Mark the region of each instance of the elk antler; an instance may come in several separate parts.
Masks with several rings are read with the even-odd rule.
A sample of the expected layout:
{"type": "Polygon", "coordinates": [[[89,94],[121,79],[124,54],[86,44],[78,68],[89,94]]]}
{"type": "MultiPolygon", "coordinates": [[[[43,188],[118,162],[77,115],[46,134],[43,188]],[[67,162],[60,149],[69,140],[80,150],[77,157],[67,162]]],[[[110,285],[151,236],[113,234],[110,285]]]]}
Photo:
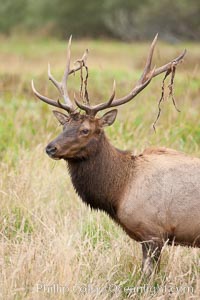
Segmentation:
{"type": "Polygon", "coordinates": [[[114,81],[113,87],[113,91],[112,95],[108,101],[104,103],[98,104],[94,106],[90,106],[85,104],[80,103],[76,98],[75,101],[78,107],[83,110],[88,114],[94,116],[98,113],[96,112],[106,109],[106,108],[118,106],[123,104],[131,100],[138,94],[151,82],[152,78],[166,71],[168,76],[172,71],[182,60],[186,53],[186,50],[176,58],[168,63],[158,68],[155,68],[151,69],[152,58],[157,40],[158,34],[157,34],[154,39],[151,45],[147,58],[145,67],[143,72],[140,78],[134,88],[125,96],[121,98],[115,99],[114,100],[115,94],[115,83],[114,81]]]}
{"type": "Polygon", "coordinates": [[[58,100],[54,100],[42,95],[35,89],[34,84],[32,79],[32,89],[34,93],[38,98],[46,103],[56,107],[62,108],[69,112],[69,113],[73,113],[75,110],[74,106],[72,102],[69,97],[67,89],[67,84],[68,76],[77,71],[81,69],[83,65],[85,65],[87,58],[88,52],[87,48],[83,55],[81,59],[80,59],[75,62],[80,64],[72,69],[70,69],[71,46],[71,42],[72,36],[70,36],[68,44],[67,53],[67,57],[66,68],[61,82],[59,82],[52,76],[50,68],[50,64],[48,64],[48,76],[51,81],[58,90],[60,94],[61,97],[63,97],[65,103],[62,103],[58,100]]]}

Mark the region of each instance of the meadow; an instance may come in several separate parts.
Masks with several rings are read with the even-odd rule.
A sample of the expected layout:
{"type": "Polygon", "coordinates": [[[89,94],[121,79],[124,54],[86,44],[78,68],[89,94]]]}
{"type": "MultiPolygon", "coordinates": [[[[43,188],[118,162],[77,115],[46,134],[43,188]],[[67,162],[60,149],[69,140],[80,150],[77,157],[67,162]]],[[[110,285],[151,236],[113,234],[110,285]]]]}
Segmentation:
{"type": "MultiPolygon", "coordinates": [[[[198,249],[165,246],[162,254],[161,269],[159,273],[147,280],[141,273],[141,252],[140,245],[132,240],[102,212],[92,210],[80,201],[73,188],[64,161],[54,161],[48,158],[44,151],[45,146],[62,130],[51,112],[52,108],[33,97],[30,83],[33,78],[35,85],[41,93],[57,98],[57,94],[47,77],[47,65],[50,61],[52,72],[56,78],[61,79],[65,65],[66,42],[52,39],[36,37],[21,37],[13,36],[9,38],[0,37],[0,198],[0,299],[130,299],[200,299],[200,253],[198,249]]],[[[121,149],[131,149],[136,155],[149,146],[166,146],[200,157],[200,44],[184,43],[173,45],[158,42],[154,58],[156,67],[176,57],[186,47],[188,51],[185,60],[177,69],[174,88],[177,105],[181,112],[177,113],[167,93],[166,83],[166,98],[162,105],[162,112],[154,133],[152,125],[156,118],[161,90],[162,76],[155,78],[143,92],[131,102],[119,108],[118,119],[106,132],[113,144],[121,149]]],[[[72,44],[72,62],[79,58],[87,47],[90,51],[88,60],[89,72],[89,95],[92,103],[106,101],[111,93],[113,79],[117,80],[117,96],[126,94],[140,76],[148,48],[150,43],[125,43],[113,41],[74,40],[72,44]]],[[[77,73],[69,79],[69,90],[71,95],[79,92],[80,79],[77,73]]]]}

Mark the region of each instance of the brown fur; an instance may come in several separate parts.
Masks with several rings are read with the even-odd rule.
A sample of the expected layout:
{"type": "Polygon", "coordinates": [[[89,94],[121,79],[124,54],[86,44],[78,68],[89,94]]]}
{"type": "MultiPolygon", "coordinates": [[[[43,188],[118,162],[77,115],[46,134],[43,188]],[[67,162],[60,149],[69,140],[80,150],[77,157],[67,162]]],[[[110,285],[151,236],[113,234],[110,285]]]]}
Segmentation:
{"type": "MultiPolygon", "coordinates": [[[[181,152],[176,151],[176,150],[163,147],[159,147],[155,148],[151,147],[153,148],[148,148],[144,150],[142,154],[140,154],[140,156],[143,155],[149,155],[153,154],[158,155],[180,155],[181,153],[181,152]]],[[[182,154],[184,155],[184,153],[182,153],[182,154]]]]}
{"type": "MultiPolygon", "coordinates": [[[[32,88],[35,95],[44,102],[55,107],[63,108],[69,115],[54,111],[56,117],[63,126],[63,132],[45,148],[47,153],[52,159],[63,159],[67,161],[73,185],[82,200],[93,208],[103,210],[124,228],[131,238],[142,242],[143,258],[143,269],[147,274],[152,272],[152,255],[158,263],[163,241],[169,237],[179,243],[186,243],[199,245],[200,226],[196,219],[200,220],[200,213],[194,213],[192,217],[187,217],[186,212],[196,208],[196,212],[200,211],[200,160],[195,161],[175,151],[163,148],[148,149],[136,158],[129,152],[123,152],[113,147],[108,141],[104,134],[103,127],[112,125],[115,120],[117,113],[116,109],[107,112],[100,118],[95,118],[97,113],[109,107],[116,107],[130,101],[148,85],[155,76],[165,72],[163,83],[161,102],[164,94],[164,82],[167,76],[171,73],[170,95],[173,96],[173,85],[176,68],[185,55],[186,51],[168,63],[158,68],[151,69],[152,58],[157,39],[157,34],[151,45],[143,73],[137,83],[129,93],[121,98],[115,98],[115,81],[112,94],[107,102],[91,106],[88,99],[87,88],[88,69],[86,63],[88,51],[84,53],[81,59],[77,60],[78,66],[70,69],[70,56],[71,36],[68,44],[66,68],[61,83],[52,76],[49,66],[48,74],[50,79],[64,99],[65,104],[37,93],[32,80],[32,88]],[[67,84],[68,76],[83,68],[84,66],[86,70],[86,79],[81,81],[84,86],[86,103],[81,103],[75,98],[76,105],[86,114],[77,113],[73,103],[70,99],[67,90],[67,84]],[[188,228],[190,220],[192,224],[191,229],[188,228]]],[[[160,114],[160,108],[158,118],[160,114]]]]}
{"type": "Polygon", "coordinates": [[[123,194],[127,183],[131,175],[130,169],[134,169],[134,161],[131,157],[131,153],[120,151],[110,145],[103,132],[102,131],[99,141],[98,147],[94,154],[89,156],[88,159],[80,159],[82,160],[71,159],[67,160],[70,174],[75,189],[84,202],[88,203],[93,208],[102,210],[109,214],[116,222],[117,220],[117,212],[119,200],[123,194]]]}
{"type": "Polygon", "coordinates": [[[152,273],[154,260],[159,265],[161,248],[165,242],[200,247],[200,159],[191,157],[183,153],[167,148],[149,148],[145,150],[139,156],[133,156],[130,152],[118,150],[110,144],[105,135],[103,129],[104,125],[111,125],[115,118],[117,111],[111,111],[99,119],[85,115],[78,115],[71,117],[56,115],[64,127],[63,133],[47,146],[47,152],[53,159],[66,159],[70,175],[75,189],[83,201],[95,209],[99,209],[105,212],[123,228],[130,237],[142,243],[143,257],[143,270],[148,274],[152,273]]]}

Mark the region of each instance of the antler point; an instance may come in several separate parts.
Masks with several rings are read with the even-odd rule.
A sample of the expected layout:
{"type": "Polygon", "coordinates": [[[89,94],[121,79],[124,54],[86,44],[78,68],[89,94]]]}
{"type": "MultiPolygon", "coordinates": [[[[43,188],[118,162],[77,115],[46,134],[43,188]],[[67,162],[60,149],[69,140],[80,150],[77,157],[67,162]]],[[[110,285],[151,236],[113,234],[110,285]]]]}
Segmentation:
{"type": "Polygon", "coordinates": [[[48,61],[48,76],[50,80],[51,75],[50,64],[48,61]]]}
{"type": "Polygon", "coordinates": [[[70,35],[68,42],[68,48],[70,48],[72,40],[72,35],[70,35]]]}
{"type": "Polygon", "coordinates": [[[31,86],[33,91],[35,91],[34,82],[33,78],[31,81],[31,86]]]}
{"type": "Polygon", "coordinates": [[[116,80],[114,78],[113,85],[113,90],[115,93],[116,87],[116,80]]]}

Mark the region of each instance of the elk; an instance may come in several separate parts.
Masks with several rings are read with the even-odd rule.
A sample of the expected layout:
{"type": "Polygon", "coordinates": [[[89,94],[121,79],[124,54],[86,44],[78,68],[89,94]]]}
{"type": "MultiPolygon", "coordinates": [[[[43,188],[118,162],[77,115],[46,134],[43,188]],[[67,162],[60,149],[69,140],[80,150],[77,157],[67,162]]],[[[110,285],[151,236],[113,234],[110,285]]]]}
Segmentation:
{"type": "Polygon", "coordinates": [[[155,68],[151,67],[154,50],[157,39],[156,35],[151,45],[143,72],[139,80],[128,94],[120,98],[115,98],[115,82],[113,86],[112,94],[107,102],[94,105],[74,99],[74,103],[70,98],[67,87],[67,81],[70,74],[74,74],[86,65],[87,51],[73,68],[70,67],[71,45],[71,37],[68,44],[66,68],[61,83],[53,77],[49,65],[48,70],[49,79],[58,90],[64,101],[54,100],[41,94],[36,90],[32,80],[32,89],[36,97],[48,104],[68,112],[53,111],[55,116],[63,127],[63,132],[46,146],[46,152],[50,158],[57,160],[62,159],[66,161],[73,186],[80,198],[93,209],[99,209],[105,212],[133,239],[141,244],[143,256],[142,265],[143,272],[148,276],[159,266],[162,248],[165,243],[186,246],[200,247],[200,159],[172,149],[162,147],[154,148],[148,148],[135,157],[131,151],[122,151],[114,147],[105,135],[104,128],[113,124],[117,115],[117,108],[107,111],[102,117],[97,117],[97,113],[108,108],[120,106],[130,101],[140,93],[151,81],[155,77],[163,73],[170,74],[182,60],[185,55],[186,50],[176,58],[161,67],[155,68]]]}

